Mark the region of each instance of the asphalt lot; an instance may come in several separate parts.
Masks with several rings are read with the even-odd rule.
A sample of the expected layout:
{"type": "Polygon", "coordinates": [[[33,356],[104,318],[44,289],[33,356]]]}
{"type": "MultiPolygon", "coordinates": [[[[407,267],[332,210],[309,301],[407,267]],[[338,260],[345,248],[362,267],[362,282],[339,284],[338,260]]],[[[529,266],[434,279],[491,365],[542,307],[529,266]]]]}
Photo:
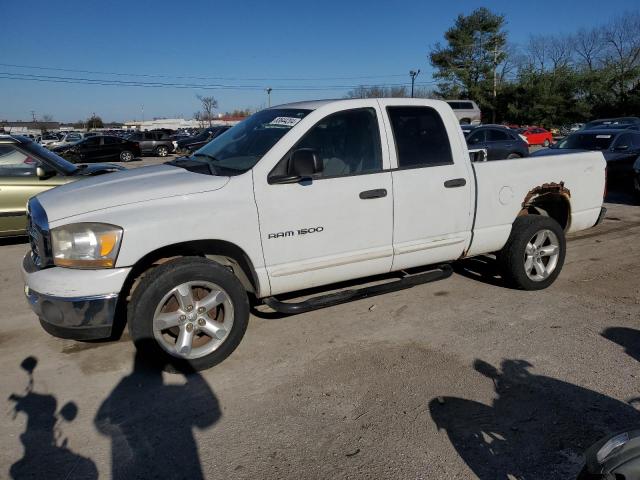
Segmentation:
{"type": "Polygon", "coordinates": [[[627,196],[612,193],[604,224],[570,238],[564,270],[554,285],[543,292],[520,292],[503,287],[490,261],[469,260],[456,265],[457,274],[443,281],[291,317],[252,316],[244,341],[231,357],[213,369],[186,377],[148,371],[136,358],[126,334],[119,342],[82,343],[50,337],[40,327],[24,299],[18,264],[27,247],[21,240],[0,243],[0,362],[4,369],[0,390],[5,409],[0,421],[0,477],[33,478],[115,478],[436,478],[441,479],[572,478],[580,467],[580,453],[602,435],[640,423],[638,410],[640,345],[640,243],[640,207],[631,205],[627,196]]]}

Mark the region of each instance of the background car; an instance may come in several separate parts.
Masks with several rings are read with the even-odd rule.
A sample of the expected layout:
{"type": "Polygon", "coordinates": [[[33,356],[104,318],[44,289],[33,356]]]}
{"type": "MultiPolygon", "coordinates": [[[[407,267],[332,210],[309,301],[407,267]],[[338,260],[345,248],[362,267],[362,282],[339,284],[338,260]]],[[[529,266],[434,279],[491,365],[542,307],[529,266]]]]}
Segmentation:
{"type": "Polygon", "coordinates": [[[605,129],[592,129],[575,132],[548,149],[536,151],[532,156],[555,155],[559,153],[571,153],[588,150],[595,151],[601,151],[607,163],[607,178],[612,184],[618,183],[624,186],[630,186],[634,177],[633,165],[640,155],[640,132],[632,130],[607,128],[605,129]]]}
{"type": "Polygon", "coordinates": [[[137,132],[127,137],[127,140],[137,142],[140,147],[140,151],[142,155],[152,155],[160,157],[165,157],[174,151],[174,145],[171,140],[171,134],[163,131],[158,130],[154,131],[137,132]]]}
{"type": "Polygon", "coordinates": [[[212,140],[229,129],[229,126],[218,126],[214,127],[210,127],[199,133],[198,135],[173,141],[176,151],[188,153],[194,152],[211,141],[212,140]]]}
{"type": "Polygon", "coordinates": [[[554,141],[552,133],[540,127],[528,127],[517,130],[518,133],[525,137],[529,145],[542,145],[548,148],[554,141]]]}
{"type": "Polygon", "coordinates": [[[588,130],[605,127],[606,128],[629,128],[640,129],[640,117],[618,117],[616,118],[599,119],[593,120],[584,125],[583,129],[588,130]]]}
{"type": "Polygon", "coordinates": [[[84,134],[79,132],[69,132],[65,134],[59,141],[53,142],[48,145],[48,148],[55,148],[55,147],[67,145],[78,142],[84,138],[84,134]]]}
{"type": "Polygon", "coordinates": [[[469,149],[487,149],[487,160],[495,160],[519,158],[529,156],[529,147],[526,141],[521,138],[516,132],[505,127],[497,125],[484,125],[472,129],[465,135],[469,149]]]}
{"type": "Polygon", "coordinates": [[[461,124],[467,124],[476,125],[481,123],[481,110],[475,102],[470,100],[445,100],[453,110],[456,116],[461,124]]]}
{"type": "Polygon", "coordinates": [[[0,237],[24,235],[26,227],[26,205],[29,198],[45,190],[86,177],[107,173],[123,169],[123,167],[111,164],[73,165],[30,139],[25,137],[0,135],[0,237]]]}
{"type": "Polygon", "coordinates": [[[91,162],[109,160],[127,162],[132,160],[137,157],[141,156],[141,152],[139,144],[130,140],[112,136],[92,136],[74,144],[53,148],[52,151],[74,163],[91,162]]]}
{"type": "Polygon", "coordinates": [[[44,146],[47,146],[51,144],[60,140],[60,138],[58,135],[51,133],[45,133],[35,139],[40,144],[44,146]]]}

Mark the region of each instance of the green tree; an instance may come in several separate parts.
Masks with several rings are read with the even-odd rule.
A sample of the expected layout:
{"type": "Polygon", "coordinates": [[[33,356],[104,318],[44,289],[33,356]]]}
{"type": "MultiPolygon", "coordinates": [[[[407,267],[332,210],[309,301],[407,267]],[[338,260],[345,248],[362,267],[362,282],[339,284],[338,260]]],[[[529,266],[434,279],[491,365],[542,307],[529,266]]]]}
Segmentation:
{"type": "Polygon", "coordinates": [[[496,117],[496,101],[498,85],[498,68],[507,58],[506,50],[507,38],[504,16],[492,12],[486,8],[482,7],[475,10],[469,15],[459,14],[454,25],[445,34],[446,45],[436,44],[429,55],[431,64],[435,69],[434,78],[438,80],[438,94],[444,98],[467,98],[476,101],[482,110],[492,110],[494,122],[496,117]]]}

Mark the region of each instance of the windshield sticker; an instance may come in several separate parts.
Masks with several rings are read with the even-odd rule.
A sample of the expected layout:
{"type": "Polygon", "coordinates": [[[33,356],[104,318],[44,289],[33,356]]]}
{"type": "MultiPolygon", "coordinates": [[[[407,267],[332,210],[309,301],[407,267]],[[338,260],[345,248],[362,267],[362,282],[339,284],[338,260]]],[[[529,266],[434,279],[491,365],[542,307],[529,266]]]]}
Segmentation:
{"type": "Polygon", "coordinates": [[[597,135],[596,138],[601,139],[607,139],[611,138],[611,135],[597,135]]]}
{"type": "Polygon", "coordinates": [[[298,123],[301,119],[300,118],[290,117],[276,117],[267,125],[278,126],[283,126],[292,127],[298,123]]]}

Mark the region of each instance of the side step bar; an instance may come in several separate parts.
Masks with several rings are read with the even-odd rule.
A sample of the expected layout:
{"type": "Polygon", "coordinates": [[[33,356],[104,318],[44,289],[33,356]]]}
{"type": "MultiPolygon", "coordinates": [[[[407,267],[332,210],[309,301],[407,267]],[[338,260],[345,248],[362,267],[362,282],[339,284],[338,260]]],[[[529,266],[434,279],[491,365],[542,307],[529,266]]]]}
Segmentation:
{"type": "Polygon", "coordinates": [[[284,302],[280,301],[274,297],[267,297],[263,300],[266,305],[277,312],[287,314],[295,314],[302,313],[355,300],[409,288],[417,285],[445,279],[451,276],[453,272],[452,266],[445,264],[437,267],[437,269],[413,275],[408,275],[396,281],[386,283],[358,289],[353,289],[345,290],[334,293],[316,296],[300,302],[284,302]]]}

